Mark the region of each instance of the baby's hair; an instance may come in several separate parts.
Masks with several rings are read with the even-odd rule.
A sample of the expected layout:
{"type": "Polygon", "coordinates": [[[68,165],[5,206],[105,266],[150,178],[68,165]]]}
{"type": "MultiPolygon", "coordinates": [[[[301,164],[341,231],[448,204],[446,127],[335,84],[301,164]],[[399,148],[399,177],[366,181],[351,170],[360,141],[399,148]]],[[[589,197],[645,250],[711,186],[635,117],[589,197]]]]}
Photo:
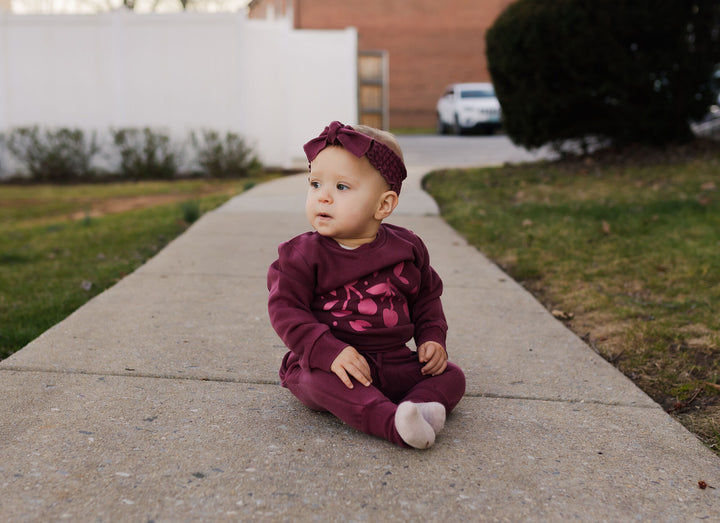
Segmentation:
{"type": "Polygon", "coordinates": [[[401,148],[397,139],[392,133],[364,125],[352,125],[351,127],[358,132],[364,134],[385,145],[398,155],[399,159],[404,160],[401,148]]]}

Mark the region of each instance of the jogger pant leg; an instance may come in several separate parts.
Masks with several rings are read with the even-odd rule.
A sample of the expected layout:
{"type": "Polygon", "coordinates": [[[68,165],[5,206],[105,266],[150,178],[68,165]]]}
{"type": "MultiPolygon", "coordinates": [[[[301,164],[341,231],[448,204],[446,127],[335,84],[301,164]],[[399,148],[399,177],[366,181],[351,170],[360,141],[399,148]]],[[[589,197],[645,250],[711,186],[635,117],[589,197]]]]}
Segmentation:
{"type": "Polygon", "coordinates": [[[447,413],[454,409],[464,394],[466,383],[464,374],[458,366],[450,362],[447,363],[447,369],[441,374],[437,376],[424,376],[421,371],[423,365],[419,362],[417,353],[406,348],[391,352],[379,354],[377,358],[377,386],[390,400],[397,404],[408,400],[416,403],[431,402],[438,402],[444,405],[447,413]]]}
{"type": "Polygon", "coordinates": [[[333,373],[316,369],[303,371],[298,365],[288,370],[283,384],[305,405],[314,410],[328,411],[349,425],[365,433],[383,438],[401,446],[407,446],[395,429],[394,417],[397,406],[373,385],[366,387],[353,379],[354,388],[350,389],[333,373]]]}
{"type": "Polygon", "coordinates": [[[349,425],[365,433],[383,438],[402,446],[407,446],[397,432],[394,421],[397,404],[403,401],[424,402],[439,402],[444,405],[448,414],[457,404],[465,392],[465,376],[460,368],[449,362],[446,371],[438,376],[424,376],[416,353],[407,348],[389,352],[364,354],[372,372],[373,382],[368,388],[351,378],[355,388],[348,389],[334,373],[315,369],[306,371],[298,365],[290,367],[282,382],[303,404],[314,410],[328,411],[349,425]]]}

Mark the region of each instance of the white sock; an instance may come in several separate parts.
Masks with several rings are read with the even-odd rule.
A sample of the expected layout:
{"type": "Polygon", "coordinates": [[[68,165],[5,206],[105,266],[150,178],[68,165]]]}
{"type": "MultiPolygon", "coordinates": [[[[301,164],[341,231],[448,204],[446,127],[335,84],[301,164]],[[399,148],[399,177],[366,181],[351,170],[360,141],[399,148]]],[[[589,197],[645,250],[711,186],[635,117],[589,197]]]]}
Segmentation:
{"type": "Polygon", "coordinates": [[[435,432],[433,428],[423,416],[418,408],[418,404],[410,402],[402,402],[397,408],[395,416],[395,425],[397,430],[403,441],[412,447],[420,449],[426,449],[433,445],[435,440],[435,432]]]}
{"type": "Polygon", "coordinates": [[[422,416],[431,426],[436,434],[443,429],[446,417],[446,409],[440,402],[428,402],[426,403],[417,403],[416,405],[422,416]]]}

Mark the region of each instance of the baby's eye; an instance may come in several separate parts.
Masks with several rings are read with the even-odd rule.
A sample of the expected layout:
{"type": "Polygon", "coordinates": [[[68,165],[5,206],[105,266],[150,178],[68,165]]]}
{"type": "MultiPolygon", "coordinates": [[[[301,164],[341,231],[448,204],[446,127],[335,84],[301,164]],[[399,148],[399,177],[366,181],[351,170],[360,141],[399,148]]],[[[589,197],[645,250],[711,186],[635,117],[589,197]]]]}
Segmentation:
{"type": "Polygon", "coordinates": [[[348,189],[350,188],[346,185],[342,183],[338,183],[337,186],[336,186],[339,191],[343,191],[348,189]]]}
{"type": "Polygon", "coordinates": [[[316,181],[312,181],[312,179],[309,183],[311,188],[316,189],[320,187],[320,183],[316,181]]]}

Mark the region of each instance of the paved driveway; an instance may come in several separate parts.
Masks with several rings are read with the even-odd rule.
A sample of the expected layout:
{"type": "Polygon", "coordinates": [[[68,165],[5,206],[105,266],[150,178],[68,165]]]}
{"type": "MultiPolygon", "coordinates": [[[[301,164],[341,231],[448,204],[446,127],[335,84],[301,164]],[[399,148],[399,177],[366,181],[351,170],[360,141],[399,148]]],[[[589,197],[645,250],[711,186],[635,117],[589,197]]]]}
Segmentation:
{"type": "Polygon", "coordinates": [[[406,164],[416,166],[439,167],[462,167],[492,165],[500,165],[507,162],[514,163],[533,161],[544,158],[549,158],[553,156],[552,151],[545,147],[532,152],[517,146],[505,135],[479,136],[402,135],[398,137],[403,150],[406,164]]]}

